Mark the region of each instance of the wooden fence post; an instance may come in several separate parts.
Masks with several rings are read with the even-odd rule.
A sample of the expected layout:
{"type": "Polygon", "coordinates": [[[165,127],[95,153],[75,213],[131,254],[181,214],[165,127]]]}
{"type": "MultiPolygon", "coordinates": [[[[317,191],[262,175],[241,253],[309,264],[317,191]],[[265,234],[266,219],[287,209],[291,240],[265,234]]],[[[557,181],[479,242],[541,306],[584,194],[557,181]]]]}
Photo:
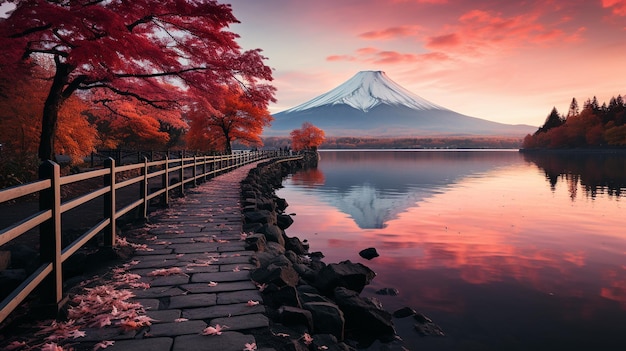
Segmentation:
{"type": "Polygon", "coordinates": [[[144,166],[141,171],[142,175],[143,175],[143,179],[140,184],[140,196],[143,200],[143,204],[141,207],[143,219],[145,221],[148,217],[148,207],[149,207],[147,198],[148,194],[148,159],[144,156],[144,166]]]}
{"type": "Polygon", "coordinates": [[[162,176],[162,186],[165,190],[165,191],[163,195],[162,202],[164,206],[169,206],[169,150],[165,157],[165,172],[162,176]]]}
{"type": "Polygon", "coordinates": [[[203,160],[202,164],[203,180],[205,183],[207,180],[207,156],[205,155],[201,157],[203,158],[203,160]]]}
{"type": "Polygon", "coordinates": [[[108,192],[104,194],[104,217],[110,219],[110,223],[104,230],[104,247],[113,247],[116,242],[116,221],[115,217],[116,211],[116,196],[115,185],[116,181],[115,176],[116,176],[115,167],[116,162],[113,158],[109,158],[104,162],[104,167],[109,169],[109,173],[104,176],[104,187],[111,187],[108,192]]]}
{"type": "Polygon", "coordinates": [[[193,160],[193,170],[192,174],[193,178],[193,186],[196,187],[197,185],[197,157],[194,153],[193,160]]]}
{"type": "Polygon", "coordinates": [[[59,311],[63,301],[62,290],[62,263],[61,252],[62,248],[61,215],[60,170],[60,165],[48,160],[41,164],[39,168],[39,179],[51,179],[51,186],[41,191],[39,201],[39,207],[41,211],[51,210],[51,217],[52,218],[39,225],[40,247],[40,259],[42,263],[52,262],[53,267],[51,274],[46,278],[42,284],[42,304],[49,307],[53,305],[56,309],[55,314],[59,311]]]}
{"type": "Polygon", "coordinates": [[[181,151],[180,156],[180,168],[179,172],[180,190],[180,196],[184,196],[185,195],[184,182],[184,173],[185,169],[184,156],[184,151],[181,151]]]}

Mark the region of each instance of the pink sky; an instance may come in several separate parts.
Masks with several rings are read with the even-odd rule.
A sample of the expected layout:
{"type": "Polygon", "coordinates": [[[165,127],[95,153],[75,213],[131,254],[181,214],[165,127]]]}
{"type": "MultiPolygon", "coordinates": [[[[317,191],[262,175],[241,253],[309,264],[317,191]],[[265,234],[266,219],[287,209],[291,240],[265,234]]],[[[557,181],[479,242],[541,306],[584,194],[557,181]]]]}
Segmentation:
{"type": "Polygon", "coordinates": [[[269,59],[265,62],[273,68],[278,102],[269,106],[272,114],[302,103],[339,85],[361,70],[384,70],[389,77],[409,90],[435,103],[467,115],[505,123],[541,125],[553,107],[565,113],[573,96],[582,104],[586,99],[596,95],[601,103],[619,94],[626,95],[626,0],[552,0],[538,1],[436,0],[262,0],[230,0],[235,14],[242,23],[230,28],[241,36],[239,43],[246,49],[260,48],[269,59]]]}

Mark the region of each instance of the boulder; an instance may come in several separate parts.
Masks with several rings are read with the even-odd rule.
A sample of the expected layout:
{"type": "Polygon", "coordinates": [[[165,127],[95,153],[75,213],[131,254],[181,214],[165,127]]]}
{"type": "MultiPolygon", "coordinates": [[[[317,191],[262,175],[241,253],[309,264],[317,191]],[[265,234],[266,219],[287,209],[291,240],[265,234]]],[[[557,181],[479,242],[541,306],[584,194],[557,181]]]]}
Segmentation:
{"type": "Polygon", "coordinates": [[[393,317],[398,318],[405,318],[416,314],[416,311],[409,307],[404,307],[402,308],[397,310],[392,313],[393,317]]]}
{"type": "Polygon", "coordinates": [[[361,335],[373,338],[388,337],[395,335],[395,331],[391,314],[383,309],[379,302],[374,299],[360,297],[358,292],[341,287],[337,287],[334,292],[334,299],[338,306],[343,311],[346,323],[346,329],[352,333],[361,336],[361,335]]]}
{"type": "Polygon", "coordinates": [[[342,341],[344,337],[344,333],[345,321],[343,313],[336,304],[326,302],[311,302],[303,304],[303,308],[310,311],[313,317],[314,331],[316,333],[326,333],[334,335],[337,339],[342,341]]]}
{"type": "Polygon", "coordinates": [[[277,224],[280,228],[284,230],[288,228],[292,225],[294,221],[292,217],[290,215],[286,214],[278,214],[277,217],[277,224]]]}
{"type": "Polygon", "coordinates": [[[329,264],[320,270],[313,285],[324,294],[331,295],[336,287],[343,287],[360,293],[367,284],[369,284],[376,274],[369,268],[359,263],[353,263],[348,260],[335,264],[329,264]]]}
{"type": "Polygon", "coordinates": [[[265,235],[261,234],[251,234],[246,236],[245,241],[245,249],[260,252],[265,251],[266,243],[266,239],[265,235]]]}
{"type": "Polygon", "coordinates": [[[287,201],[285,199],[277,197],[275,197],[274,201],[276,205],[276,209],[281,212],[284,212],[288,205],[287,201]]]}
{"type": "Polygon", "coordinates": [[[285,239],[285,248],[292,251],[298,255],[306,255],[308,252],[308,245],[306,245],[297,237],[291,237],[285,239]]]}
{"type": "Polygon", "coordinates": [[[265,235],[267,241],[277,242],[279,244],[284,247],[285,245],[284,235],[284,231],[277,226],[272,224],[265,223],[261,228],[256,231],[265,235]]]}
{"type": "Polygon", "coordinates": [[[297,290],[291,286],[287,286],[279,287],[274,284],[269,284],[263,291],[263,301],[264,305],[268,306],[275,309],[286,306],[300,308],[301,306],[297,290]]]}
{"type": "Polygon", "coordinates": [[[372,247],[360,251],[359,254],[362,257],[368,260],[370,260],[374,258],[379,256],[376,249],[372,247]]]}
{"type": "Polygon", "coordinates": [[[280,288],[286,286],[290,286],[295,287],[299,280],[299,276],[293,268],[289,266],[278,266],[270,264],[267,268],[259,268],[251,272],[250,277],[253,281],[260,283],[270,284],[274,284],[280,288]]]}
{"type": "Polygon", "coordinates": [[[394,288],[381,288],[375,292],[376,294],[381,295],[397,296],[399,294],[399,290],[394,288]]]}
{"type": "Polygon", "coordinates": [[[311,311],[305,309],[289,306],[281,306],[278,310],[280,322],[284,325],[289,326],[301,325],[304,326],[311,332],[314,330],[313,319],[311,311]]]}
{"type": "Polygon", "coordinates": [[[244,213],[244,219],[245,223],[259,223],[263,224],[270,223],[275,223],[275,214],[267,210],[259,210],[257,211],[249,211],[244,213]]]}
{"type": "Polygon", "coordinates": [[[356,351],[358,350],[347,345],[343,342],[339,342],[335,336],[331,334],[315,334],[311,336],[313,340],[311,345],[313,350],[339,351],[356,351]]]}

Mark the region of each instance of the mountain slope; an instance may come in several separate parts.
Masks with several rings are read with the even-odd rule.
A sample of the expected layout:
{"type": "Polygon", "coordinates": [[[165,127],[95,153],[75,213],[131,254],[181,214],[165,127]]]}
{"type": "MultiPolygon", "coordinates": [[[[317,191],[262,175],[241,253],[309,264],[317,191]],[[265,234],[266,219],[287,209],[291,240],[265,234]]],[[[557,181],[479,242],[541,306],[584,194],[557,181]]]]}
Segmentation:
{"type": "Polygon", "coordinates": [[[270,128],[264,132],[264,136],[287,136],[291,130],[299,128],[303,122],[310,122],[325,131],[327,136],[374,136],[385,137],[404,136],[447,135],[522,136],[535,131],[537,127],[522,125],[509,125],[463,115],[433,103],[405,89],[393,81],[383,71],[363,71],[332,90],[302,104],[274,115],[275,120],[270,128]]]}

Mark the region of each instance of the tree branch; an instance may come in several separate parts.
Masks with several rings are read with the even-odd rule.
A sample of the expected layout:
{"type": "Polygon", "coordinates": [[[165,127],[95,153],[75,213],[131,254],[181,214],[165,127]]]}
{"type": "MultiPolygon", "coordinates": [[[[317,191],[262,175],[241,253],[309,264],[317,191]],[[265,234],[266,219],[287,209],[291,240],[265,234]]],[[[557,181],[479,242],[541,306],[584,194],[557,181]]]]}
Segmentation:
{"type": "Polygon", "coordinates": [[[8,37],[12,38],[17,38],[24,37],[30,34],[42,31],[44,31],[51,28],[52,24],[50,23],[48,24],[36,27],[30,28],[20,33],[19,33],[14,34],[8,37]]]}

